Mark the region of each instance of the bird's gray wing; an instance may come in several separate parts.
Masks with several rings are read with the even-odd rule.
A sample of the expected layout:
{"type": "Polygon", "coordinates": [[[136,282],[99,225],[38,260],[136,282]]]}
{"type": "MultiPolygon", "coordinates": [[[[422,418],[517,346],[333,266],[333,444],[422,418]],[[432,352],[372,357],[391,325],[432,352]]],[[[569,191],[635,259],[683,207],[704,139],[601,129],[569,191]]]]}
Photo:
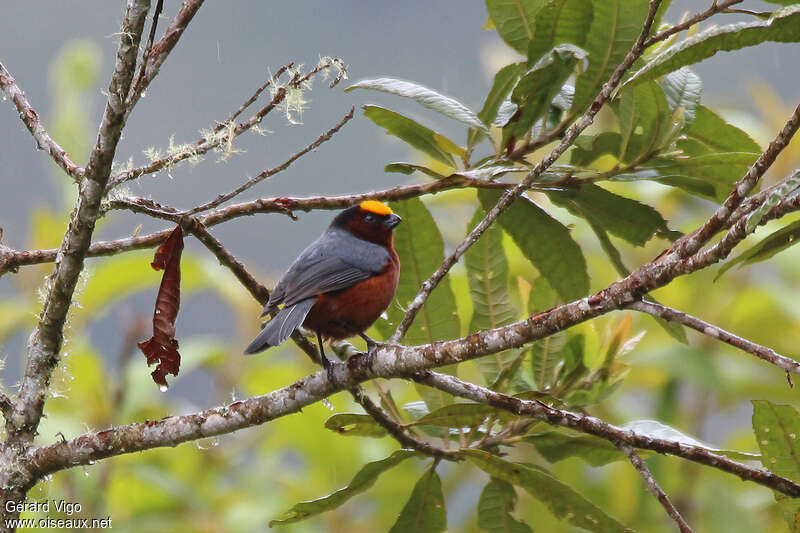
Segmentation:
{"type": "Polygon", "coordinates": [[[268,303],[264,310],[264,314],[268,314],[280,304],[290,305],[319,294],[346,288],[379,272],[389,260],[389,253],[385,248],[356,238],[347,232],[329,229],[316,241],[309,246],[294,262],[280,280],[272,294],[268,303]]]}

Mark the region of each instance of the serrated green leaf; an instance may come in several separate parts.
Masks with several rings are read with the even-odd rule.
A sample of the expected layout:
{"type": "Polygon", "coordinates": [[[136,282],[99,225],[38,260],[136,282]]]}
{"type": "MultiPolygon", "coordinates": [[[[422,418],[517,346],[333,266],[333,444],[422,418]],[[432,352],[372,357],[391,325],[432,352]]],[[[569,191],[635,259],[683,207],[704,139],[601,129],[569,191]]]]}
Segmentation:
{"type": "Polygon", "coordinates": [[[703,88],[702,81],[692,70],[687,67],[683,67],[666,75],[661,82],[661,86],[664,92],[667,101],[671,110],[675,111],[679,108],[683,108],[685,120],[684,127],[689,128],[694,121],[696,117],[697,108],[700,103],[703,88]]]}
{"type": "Polygon", "coordinates": [[[511,94],[511,102],[518,106],[516,117],[504,127],[503,138],[504,145],[509,137],[521,138],[529,131],[534,123],[544,115],[568,78],[573,73],[575,65],[586,57],[586,52],[576,46],[569,44],[562,44],[555,47],[543,57],[521,77],[511,94]]]}
{"type": "MultiPolygon", "coordinates": [[[[510,206],[499,218],[498,223],[508,233],[523,253],[534,265],[565,302],[587,295],[589,288],[589,278],[587,273],[585,260],[579,246],[572,238],[568,229],[532,201],[523,195],[510,206]]],[[[500,198],[501,192],[481,189],[477,194],[485,210],[491,209],[500,198]]]]}
{"type": "Polygon", "coordinates": [[[753,162],[761,152],[760,146],[744,131],[726,122],[719,116],[709,109],[699,105],[696,109],[696,119],[685,133],[686,139],[677,141],[677,147],[688,155],[701,155],[709,153],[729,152],[753,153],[753,162]]]}
{"type": "Polygon", "coordinates": [[[557,371],[563,359],[562,352],[567,340],[567,336],[563,332],[559,332],[534,342],[531,348],[531,361],[532,377],[536,386],[539,391],[546,391],[557,381],[557,371]]]}
{"type": "MultiPolygon", "coordinates": [[[[390,203],[393,211],[403,218],[404,222],[394,231],[394,244],[401,261],[400,277],[394,303],[387,310],[389,321],[379,320],[375,325],[387,338],[401,321],[407,308],[416,295],[421,285],[440,265],[444,258],[444,243],[436,223],[428,210],[418,197],[408,200],[390,203]]],[[[442,340],[458,338],[461,332],[455,297],[452,290],[449,276],[446,276],[434,290],[420,310],[405,336],[405,342],[411,345],[424,344],[442,340]]],[[[417,389],[432,411],[452,402],[452,395],[417,383],[417,389]]],[[[453,365],[441,370],[452,373],[456,369],[453,365]]]]}
{"type": "MultiPolygon", "coordinates": [[[[492,86],[487,96],[482,108],[478,113],[478,118],[486,125],[492,124],[497,116],[500,105],[505,101],[521,75],[525,72],[525,63],[513,63],[502,68],[495,74],[492,86]]],[[[471,129],[468,136],[468,146],[473,146],[479,139],[482,135],[481,130],[475,129],[471,129]]]]}
{"type": "MultiPolygon", "coordinates": [[[[448,144],[443,142],[444,137],[411,119],[388,109],[371,105],[364,105],[364,115],[371,119],[375,124],[386,129],[387,133],[399,138],[416,149],[444,164],[454,168],[455,164],[448,144]]],[[[453,142],[448,140],[450,145],[456,146],[453,142]]]]}
{"type": "Polygon", "coordinates": [[[733,259],[725,263],[720,269],[715,278],[716,280],[732,267],[738,265],[740,266],[760,262],[768,259],[778,253],[794,245],[800,238],[800,219],[787,225],[771,234],[733,259]]]}
{"type": "Polygon", "coordinates": [[[570,43],[580,46],[584,46],[593,16],[593,6],[591,0],[550,0],[538,13],[535,20],[535,29],[533,38],[530,42],[527,50],[528,66],[532,66],[549,50],[556,45],[564,43],[570,43]]]}
{"type": "Polygon", "coordinates": [[[555,204],[565,208],[575,215],[586,219],[600,226],[612,234],[636,246],[643,246],[655,235],[668,237],[672,235],[665,219],[655,209],[638,201],[620,196],[591,183],[583,183],[579,188],[562,191],[547,191],[548,195],[555,204]]]}
{"type": "Polygon", "coordinates": [[[664,146],[667,133],[671,129],[672,121],[672,114],[662,88],[655,82],[624,88],[619,94],[612,107],[616,111],[620,125],[621,145],[619,158],[626,163],[639,162],[648,159],[657,153],[664,146]]]}
{"type": "Polygon", "coordinates": [[[368,89],[392,94],[412,99],[421,105],[468,126],[488,132],[488,127],[471,110],[461,103],[450,97],[416,83],[392,78],[364,79],[348,87],[344,92],[348,92],[358,89],[368,89]]]}
{"type": "Polygon", "coordinates": [[[654,56],[640,69],[627,80],[625,84],[634,84],[653,79],[688,65],[697,63],[721,51],[732,51],[766,42],[800,42],[800,5],[793,5],[777,10],[768,20],[740,23],[713,27],[679,42],[654,56]]]}
{"type": "MultiPolygon", "coordinates": [[[[774,473],[795,481],[800,481],[800,444],[797,439],[800,434],[800,415],[794,407],[787,405],[780,405],[764,400],[752,400],[753,412],[752,423],[761,453],[761,460],[764,467],[774,473]]],[[[775,491],[775,497],[787,521],[790,531],[796,532],[800,526],[800,501],[788,497],[775,491]]]]}
{"type": "Polygon", "coordinates": [[[523,441],[536,447],[537,451],[550,463],[554,463],[570,457],[578,457],[593,466],[601,466],[619,460],[623,460],[627,457],[615,446],[606,440],[590,435],[569,435],[559,432],[552,431],[525,436],[523,441]]]}
{"type": "Polygon", "coordinates": [[[620,64],[635,42],[642,30],[642,25],[648,12],[649,1],[645,0],[607,0],[602,2],[593,2],[594,14],[584,48],[588,53],[588,66],[585,72],[578,76],[575,87],[575,96],[572,109],[573,113],[583,113],[603,85],[610,77],[615,68],[620,64]]]}
{"type": "Polygon", "coordinates": [[[431,169],[421,165],[411,163],[398,162],[394,163],[390,163],[384,167],[384,172],[399,173],[410,175],[417,171],[421,172],[435,179],[442,179],[447,177],[431,169]]]}
{"type": "Polygon", "coordinates": [[[533,37],[535,30],[535,18],[538,12],[544,4],[546,0],[485,0],[490,18],[493,22],[500,37],[513,49],[522,54],[527,53],[528,43],[533,37]]]}
{"type": "Polygon", "coordinates": [[[665,184],[681,188],[692,194],[706,197],[718,201],[722,201],[727,197],[735,183],[745,174],[757,157],[757,154],[736,152],[712,153],[689,157],[684,156],[671,158],[659,157],[648,162],[642,167],[658,172],[657,180],[665,184]]]}
{"type": "MultiPolygon", "coordinates": [[[[502,243],[503,233],[499,226],[492,224],[477,242],[467,250],[464,257],[470,292],[473,303],[473,313],[469,328],[470,333],[506,325],[514,321],[518,314],[511,301],[508,291],[508,263],[502,243]]],[[[519,355],[519,350],[507,350],[502,352],[477,359],[476,363],[488,384],[493,383],[501,372],[509,367],[519,355]]],[[[484,218],[486,212],[479,206],[468,226],[467,231],[471,230],[484,218]]]]}
{"type": "Polygon", "coordinates": [[[440,533],[446,529],[446,507],[440,479],[433,465],[423,475],[415,485],[407,502],[389,533],[440,533]]]}
{"type": "Polygon", "coordinates": [[[426,425],[446,427],[471,427],[483,424],[488,417],[499,413],[496,408],[484,404],[466,403],[459,403],[444,406],[429,413],[414,421],[411,425],[426,425]]]}
{"type": "Polygon", "coordinates": [[[462,453],[474,464],[492,476],[523,488],[533,497],[543,502],[555,516],[573,525],[598,533],[630,533],[634,530],[627,528],[568,486],[561,482],[544,470],[510,462],[480,450],[468,449],[462,453]]]}
{"type": "Polygon", "coordinates": [[[511,514],[514,510],[517,500],[517,495],[513,485],[501,479],[494,478],[483,488],[478,504],[478,526],[484,529],[489,533],[532,533],[531,528],[526,524],[515,519],[511,514]]]}
{"type": "Polygon", "coordinates": [[[375,421],[370,415],[355,413],[337,413],[328,418],[324,423],[325,428],[344,435],[374,437],[382,437],[388,434],[386,430],[375,422],[375,421]]]}
{"type": "Polygon", "coordinates": [[[381,474],[407,459],[422,455],[416,451],[401,449],[384,459],[368,463],[362,467],[347,486],[319,499],[308,501],[300,502],[278,517],[270,521],[269,526],[271,527],[276,524],[286,524],[296,522],[326,511],[337,508],[354,496],[365,491],[370,488],[381,474]]]}

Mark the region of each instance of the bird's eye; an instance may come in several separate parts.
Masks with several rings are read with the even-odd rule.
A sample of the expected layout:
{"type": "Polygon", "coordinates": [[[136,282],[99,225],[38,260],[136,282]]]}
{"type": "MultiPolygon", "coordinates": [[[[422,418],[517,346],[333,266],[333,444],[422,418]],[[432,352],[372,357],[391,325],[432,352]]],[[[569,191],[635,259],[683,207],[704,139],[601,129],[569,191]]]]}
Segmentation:
{"type": "Polygon", "coordinates": [[[373,215],[369,214],[365,216],[364,219],[367,223],[372,223],[375,221],[375,217],[373,215]]]}

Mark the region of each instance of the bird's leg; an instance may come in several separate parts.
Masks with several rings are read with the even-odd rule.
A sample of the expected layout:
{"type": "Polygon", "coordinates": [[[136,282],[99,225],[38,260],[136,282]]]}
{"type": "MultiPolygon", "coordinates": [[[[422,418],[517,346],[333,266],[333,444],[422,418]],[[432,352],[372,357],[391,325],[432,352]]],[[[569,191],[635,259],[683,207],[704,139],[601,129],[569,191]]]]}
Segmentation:
{"type": "Polygon", "coordinates": [[[374,361],[374,353],[375,349],[387,345],[387,343],[380,342],[373,339],[364,333],[362,332],[358,334],[364,339],[367,345],[367,356],[366,361],[367,367],[371,369],[373,365],[374,361]]]}
{"type": "Polygon", "coordinates": [[[333,371],[334,369],[333,364],[326,356],[324,352],[322,339],[320,333],[317,333],[317,337],[319,349],[320,357],[320,362],[325,369],[327,373],[328,381],[333,385],[335,385],[335,379],[333,371]]]}

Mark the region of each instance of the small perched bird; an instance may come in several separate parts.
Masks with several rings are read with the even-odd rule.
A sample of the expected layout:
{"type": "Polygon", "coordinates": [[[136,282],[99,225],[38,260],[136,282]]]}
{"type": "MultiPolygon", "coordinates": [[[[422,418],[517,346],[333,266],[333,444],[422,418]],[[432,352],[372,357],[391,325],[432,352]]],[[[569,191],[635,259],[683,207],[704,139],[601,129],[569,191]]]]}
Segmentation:
{"type": "Polygon", "coordinates": [[[322,362],[331,377],[332,367],[323,350],[322,339],[339,340],[358,335],[362,336],[370,346],[376,343],[363,333],[386,309],[393,299],[399,279],[400,260],[393,246],[393,230],[402,220],[389,206],[377,201],[365,201],[339,213],[321,236],[304,250],[279,280],[261,316],[272,314],[280,304],[285,304],[245,350],[244,354],[252,354],[280,344],[300,325],[316,333],[322,362]]]}

